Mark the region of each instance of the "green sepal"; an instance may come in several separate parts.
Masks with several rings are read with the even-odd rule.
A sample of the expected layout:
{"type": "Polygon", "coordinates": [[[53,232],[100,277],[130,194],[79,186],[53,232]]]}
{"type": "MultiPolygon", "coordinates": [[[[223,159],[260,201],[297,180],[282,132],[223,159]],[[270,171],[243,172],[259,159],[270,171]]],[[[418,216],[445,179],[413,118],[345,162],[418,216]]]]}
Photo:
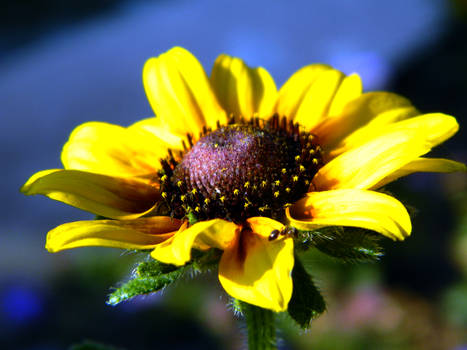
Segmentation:
{"type": "Polygon", "coordinates": [[[174,265],[166,264],[160,262],[156,260],[149,260],[151,261],[140,262],[135,271],[135,275],[141,277],[145,278],[152,277],[157,277],[162,274],[166,274],[175,271],[181,268],[174,265]]]}
{"type": "Polygon", "coordinates": [[[325,302],[320,292],[314,284],[311,277],[305,269],[303,265],[297,256],[295,256],[295,263],[292,271],[293,289],[292,296],[288,306],[288,313],[302,329],[306,329],[310,327],[311,323],[311,320],[317,317],[326,310],[326,306],[325,302]]]}
{"type": "Polygon", "coordinates": [[[222,254],[222,250],[212,248],[204,252],[193,248],[191,253],[192,255],[191,265],[194,272],[207,272],[217,268],[222,254]]]}
{"type": "Polygon", "coordinates": [[[174,282],[181,277],[188,267],[187,265],[181,267],[177,267],[172,265],[163,264],[157,261],[151,261],[147,262],[143,262],[138,265],[134,274],[134,278],[115,289],[115,291],[110,294],[106,303],[113,306],[130,299],[136,296],[156,292],[174,282]]]}
{"type": "Polygon", "coordinates": [[[229,308],[233,311],[234,315],[239,316],[243,316],[242,306],[241,303],[243,303],[239,300],[235,298],[231,298],[231,300],[229,304],[228,305],[229,308]]]}
{"type": "Polygon", "coordinates": [[[383,251],[379,243],[382,236],[375,232],[363,229],[350,227],[327,227],[308,232],[300,231],[301,236],[304,237],[302,246],[307,248],[314,247],[326,254],[336,258],[344,260],[346,262],[377,262],[383,255],[383,251]]]}
{"type": "Polygon", "coordinates": [[[156,292],[171,284],[184,275],[188,270],[195,273],[206,272],[216,268],[220,259],[222,251],[215,249],[211,249],[207,251],[192,250],[192,260],[183,266],[178,266],[162,263],[156,260],[145,261],[138,264],[133,273],[133,278],[124,283],[110,294],[106,303],[113,306],[137,296],[156,292]]]}

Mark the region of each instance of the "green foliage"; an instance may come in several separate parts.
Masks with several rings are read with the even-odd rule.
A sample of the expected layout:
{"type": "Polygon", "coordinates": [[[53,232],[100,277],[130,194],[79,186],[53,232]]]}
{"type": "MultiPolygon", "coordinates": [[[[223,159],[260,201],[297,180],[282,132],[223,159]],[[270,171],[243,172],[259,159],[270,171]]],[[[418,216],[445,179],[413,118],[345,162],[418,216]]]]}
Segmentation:
{"type": "Polygon", "coordinates": [[[467,326],[467,279],[447,289],[443,298],[443,306],[442,311],[446,314],[445,317],[450,320],[454,324],[458,324],[461,328],[467,326]]]}
{"type": "Polygon", "coordinates": [[[114,306],[120,303],[120,302],[128,300],[136,296],[156,292],[174,282],[183,275],[183,274],[189,266],[176,267],[176,266],[164,264],[154,260],[154,261],[143,262],[139,264],[135,271],[134,278],[125,283],[111,293],[107,301],[107,304],[114,306]]]}
{"type": "Polygon", "coordinates": [[[288,306],[288,313],[297,323],[302,329],[306,329],[310,327],[311,323],[311,320],[317,317],[326,310],[326,304],[321,294],[314,284],[310,276],[305,269],[296,255],[294,267],[292,272],[293,286],[293,291],[291,299],[288,306]]]}
{"type": "Polygon", "coordinates": [[[377,262],[384,253],[378,242],[382,236],[371,231],[358,228],[346,227],[327,227],[309,232],[301,231],[300,233],[304,238],[303,245],[307,248],[314,247],[326,254],[336,258],[344,260],[346,262],[377,262]]]}

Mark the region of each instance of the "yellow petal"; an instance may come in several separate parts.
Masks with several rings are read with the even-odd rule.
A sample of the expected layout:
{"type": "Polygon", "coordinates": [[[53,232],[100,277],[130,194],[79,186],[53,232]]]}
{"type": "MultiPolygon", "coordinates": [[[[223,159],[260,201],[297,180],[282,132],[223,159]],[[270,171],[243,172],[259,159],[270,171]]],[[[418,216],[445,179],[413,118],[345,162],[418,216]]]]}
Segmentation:
{"type": "Polygon", "coordinates": [[[345,137],[356,130],[362,127],[368,123],[381,113],[395,109],[400,108],[412,107],[410,101],[398,95],[385,92],[371,92],[362,94],[362,95],[346,104],[344,109],[341,114],[334,117],[325,119],[313,128],[312,132],[318,136],[321,146],[327,149],[332,149],[345,137]]]}
{"type": "Polygon", "coordinates": [[[330,106],[337,91],[344,78],[344,74],[336,70],[328,70],[321,73],[309,87],[297,109],[295,116],[293,120],[309,129],[313,128],[317,123],[322,121],[327,117],[330,106]]]}
{"type": "Polygon", "coordinates": [[[215,128],[217,120],[222,124],[226,122],[225,113],[219,105],[203,68],[196,58],[188,51],[179,47],[175,47],[158,57],[150,58],[146,63],[143,70],[143,82],[148,99],[157,117],[161,119],[161,123],[168,126],[172,133],[178,135],[183,135],[189,132],[197,136],[202,130],[203,126],[215,128]]]}
{"type": "Polygon", "coordinates": [[[294,120],[297,110],[309,89],[310,87],[323,72],[331,70],[333,69],[329,66],[320,64],[312,64],[304,67],[295,72],[280,89],[275,109],[280,116],[285,116],[292,120],[294,120]]]}
{"type": "Polygon", "coordinates": [[[343,140],[339,146],[337,151],[331,151],[334,156],[339,152],[356,147],[366,142],[370,139],[375,138],[385,133],[393,131],[414,130],[424,134],[426,141],[433,147],[443,142],[455,134],[459,130],[459,125],[454,117],[440,113],[433,113],[416,116],[412,116],[417,112],[414,108],[404,108],[389,111],[379,115],[364,127],[351,134],[343,140]]]}
{"type": "Polygon", "coordinates": [[[363,89],[361,80],[358,74],[351,74],[343,79],[331,103],[328,114],[330,116],[336,116],[341,114],[348,103],[361,95],[363,89]]]}
{"type": "Polygon", "coordinates": [[[460,171],[466,171],[467,169],[465,164],[451,160],[439,158],[419,158],[410,162],[383,179],[373,187],[375,188],[379,188],[401,177],[417,172],[431,172],[448,173],[460,171]]]}
{"type": "Polygon", "coordinates": [[[264,118],[269,118],[273,113],[273,109],[277,96],[277,90],[273,79],[267,71],[263,67],[251,68],[244,63],[241,59],[225,55],[220,55],[216,60],[213,67],[210,80],[220,102],[229,115],[232,114],[237,117],[243,117],[248,119],[254,115],[264,118]]]}
{"type": "Polygon", "coordinates": [[[430,150],[430,144],[426,141],[424,133],[413,130],[389,132],[370,141],[359,147],[342,154],[330,161],[321,168],[312,180],[313,185],[316,190],[324,190],[348,188],[366,189],[371,188],[383,178],[395,171],[414,159],[426,153],[430,150]]]}
{"type": "Polygon", "coordinates": [[[264,217],[251,217],[246,220],[248,224],[251,229],[255,234],[263,237],[264,238],[269,238],[271,231],[276,230],[281,230],[285,227],[283,224],[277,221],[270,218],[264,217]]]}
{"type": "Polygon", "coordinates": [[[168,239],[177,231],[181,224],[179,220],[168,217],[150,217],[126,221],[108,220],[81,221],[63,224],[52,230],[48,233],[47,238],[46,249],[52,253],[67,249],[86,246],[99,246],[120,248],[127,249],[152,249],[158,244],[168,239]]]}
{"type": "Polygon", "coordinates": [[[307,193],[305,197],[286,210],[286,214],[292,226],[302,230],[313,230],[325,226],[345,226],[358,227],[378,232],[394,240],[404,240],[411,232],[411,222],[407,211],[401,203],[393,197],[380,193],[372,191],[349,189],[307,193]]]}
{"type": "Polygon", "coordinates": [[[212,248],[224,249],[231,244],[237,234],[238,226],[231,222],[220,219],[214,219],[212,220],[199,222],[188,228],[184,227],[171,239],[155,247],[151,255],[155,259],[164,263],[179,265],[183,265],[191,259],[191,249],[194,248],[204,250],[212,248]]]}
{"type": "Polygon", "coordinates": [[[411,118],[392,124],[389,130],[414,130],[423,131],[424,134],[427,141],[430,145],[432,147],[436,146],[453,136],[459,130],[459,125],[454,117],[440,113],[430,113],[411,118]]]}
{"type": "Polygon", "coordinates": [[[402,107],[388,110],[378,114],[365,125],[357,129],[346,136],[336,145],[329,149],[328,158],[331,159],[345,152],[361,145],[373,138],[377,137],[388,131],[388,126],[393,123],[409,118],[413,117],[419,114],[418,110],[412,106],[410,107],[402,107]]]}
{"type": "Polygon", "coordinates": [[[233,245],[224,251],[219,266],[219,280],[226,292],[235,298],[257,306],[278,312],[286,310],[292,294],[292,283],[291,272],[294,264],[293,239],[281,237],[269,242],[268,237],[272,230],[282,229],[283,225],[271,219],[265,218],[248,218],[252,230],[244,230],[233,245]]]}
{"type": "MultiPolygon", "coordinates": [[[[168,126],[163,124],[161,118],[155,117],[151,117],[139,121],[131,125],[128,129],[142,129],[154,135],[169,149],[183,150],[182,142],[186,139],[186,133],[182,134],[174,134],[168,127],[168,126]]],[[[161,158],[166,157],[163,155],[161,158]]]]}
{"type": "Polygon", "coordinates": [[[132,219],[150,212],[160,198],[157,188],[143,182],[127,178],[119,178],[73,170],[52,169],[38,172],[31,177],[21,189],[24,194],[29,195],[41,194],[51,198],[104,217],[119,219],[132,219]]]}
{"type": "Polygon", "coordinates": [[[61,158],[65,168],[121,177],[145,175],[155,173],[160,165],[159,160],[167,155],[167,146],[153,135],[143,130],[129,129],[116,125],[100,122],[87,122],[74,129],[68,141],[63,148],[61,158]]]}

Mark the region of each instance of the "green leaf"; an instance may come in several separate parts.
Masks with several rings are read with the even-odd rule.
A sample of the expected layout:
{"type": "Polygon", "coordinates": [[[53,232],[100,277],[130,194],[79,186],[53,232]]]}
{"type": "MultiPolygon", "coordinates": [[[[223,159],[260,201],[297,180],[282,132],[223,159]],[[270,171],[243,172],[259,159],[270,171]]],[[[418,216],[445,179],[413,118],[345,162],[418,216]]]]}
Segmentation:
{"type": "Polygon", "coordinates": [[[301,328],[305,329],[309,328],[311,324],[311,320],[315,318],[325,311],[326,305],[322,295],[314,284],[311,277],[306,271],[298,257],[296,255],[294,267],[292,271],[293,287],[293,291],[291,299],[288,306],[288,313],[297,323],[301,328]]]}
{"type": "Polygon", "coordinates": [[[341,259],[347,262],[376,262],[384,255],[382,249],[378,243],[382,236],[374,232],[358,228],[346,227],[327,227],[310,232],[308,238],[308,244],[315,247],[322,252],[333,257],[341,259]]]}
{"type": "Polygon", "coordinates": [[[136,296],[156,292],[174,282],[183,275],[183,274],[188,267],[186,266],[178,267],[161,263],[156,261],[141,262],[136,269],[135,277],[122,285],[109,295],[109,297],[106,303],[113,306],[130,299],[136,296]]]}

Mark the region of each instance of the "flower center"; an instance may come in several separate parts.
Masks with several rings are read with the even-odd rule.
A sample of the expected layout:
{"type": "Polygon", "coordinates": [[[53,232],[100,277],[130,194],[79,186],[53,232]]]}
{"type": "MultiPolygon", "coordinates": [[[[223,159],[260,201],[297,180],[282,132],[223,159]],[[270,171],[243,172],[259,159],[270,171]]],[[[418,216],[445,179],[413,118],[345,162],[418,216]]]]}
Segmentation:
{"type": "Polygon", "coordinates": [[[313,142],[314,137],[309,133],[300,131],[298,125],[287,124],[286,120],[280,125],[278,116],[274,116],[269,122],[255,119],[247,123],[226,125],[204,135],[185,154],[179,163],[172,158],[162,163],[164,169],[161,175],[161,190],[171,214],[178,218],[192,213],[199,219],[223,218],[236,222],[241,222],[251,216],[268,216],[279,220],[284,214],[284,208],[303,196],[308,190],[311,180],[321,165],[321,154],[319,146],[313,142]]]}

